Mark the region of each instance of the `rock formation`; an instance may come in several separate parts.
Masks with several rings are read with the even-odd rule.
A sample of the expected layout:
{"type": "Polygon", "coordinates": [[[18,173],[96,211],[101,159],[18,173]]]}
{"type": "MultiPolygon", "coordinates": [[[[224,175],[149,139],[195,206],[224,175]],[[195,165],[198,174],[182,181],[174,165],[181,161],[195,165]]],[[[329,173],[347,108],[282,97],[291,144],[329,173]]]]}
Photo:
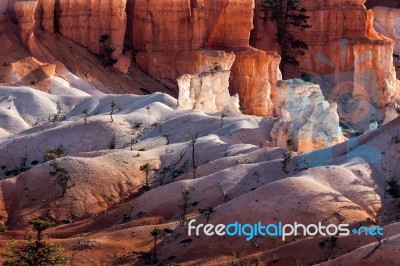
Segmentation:
{"type": "Polygon", "coordinates": [[[301,152],[305,152],[328,147],[338,144],[344,140],[341,129],[339,126],[339,117],[337,113],[337,107],[336,103],[330,103],[325,100],[319,85],[302,81],[303,80],[297,80],[280,81],[277,86],[278,96],[278,112],[280,116],[279,121],[274,124],[271,134],[273,140],[273,144],[277,146],[287,148],[301,152]]]}
{"type": "Polygon", "coordinates": [[[126,24],[126,15],[125,10],[126,0],[112,0],[90,1],[73,0],[71,1],[60,0],[56,7],[57,20],[58,28],[61,34],[87,47],[94,53],[101,53],[100,48],[99,39],[101,35],[105,34],[109,35],[110,39],[109,45],[115,48],[114,56],[119,57],[122,53],[126,24]]]}
{"type": "Polygon", "coordinates": [[[395,41],[394,53],[398,55],[400,54],[400,10],[398,9],[382,7],[379,6],[372,9],[374,14],[374,28],[379,32],[395,41]]]}
{"type": "MultiPolygon", "coordinates": [[[[124,43],[124,39],[126,24],[125,0],[102,0],[97,2],[91,1],[71,0],[73,1],[62,0],[58,1],[52,0],[24,1],[14,0],[9,0],[8,5],[8,11],[13,21],[19,26],[20,32],[20,40],[30,49],[34,40],[35,32],[42,30],[46,32],[51,33],[58,31],[64,36],[86,47],[91,51],[95,53],[102,53],[99,40],[101,35],[107,34],[109,38],[107,45],[116,48],[112,55],[115,59],[121,57],[124,43]]],[[[118,69],[127,64],[122,63],[118,69]]],[[[125,66],[123,72],[128,71],[125,66]]]]}
{"type": "Polygon", "coordinates": [[[235,115],[240,115],[239,98],[237,94],[231,97],[229,91],[229,82],[231,74],[230,70],[235,60],[235,56],[233,53],[227,54],[224,52],[213,52],[214,58],[213,56],[214,61],[210,61],[209,69],[199,74],[186,74],[177,79],[179,90],[178,104],[180,108],[186,110],[197,109],[209,113],[223,112],[224,114],[235,115]]]}
{"type": "Polygon", "coordinates": [[[200,110],[209,113],[214,113],[221,112],[225,114],[236,115],[240,114],[239,98],[238,95],[230,96],[229,91],[229,83],[230,71],[211,71],[209,72],[205,72],[198,75],[184,75],[178,79],[179,93],[178,103],[181,109],[189,110],[194,109],[200,110]]]}
{"type": "MultiPolygon", "coordinates": [[[[159,0],[102,0],[98,1],[64,0],[48,0],[27,1],[9,0],[7,10],[14,22],[18,24],[21,40],[30,48],[35,40],[35,32],[44,31],[48,33],[57,32],[97,53],[101,53],[99,37],[104,34],[110,35],[106,45],[115,47],[112,57],[119,60],[113,67],[123,73],[127,73],[133,57],[137,65],[152,77],[177,92],[177,78],[187,74],[196,76],[208,71],[217,51],[233,52],[236,58],[230,70],[231,74],[229,85],[230,94],[239,94],[241,108],[244,113],[262,116],[277,116],[276,82],[282,78],[279,70],[280,56],[275,51],[279,50],[274,39],[275,30],[272,24],[263,20],[261,8],[262,0],[220,0],[210,1],[194,0],[190,1],[182,0],[165,1],[161,5],[159,0]]],[[[384,108],[396,95],[395,74],[391,58],[393,45],[391,40],[375,32],[372,25],[373,14],[364,7],[364,0],[350,0],[314,1],[308,0],[304,2],[310,14],[313,27],[305,32],[293,32],[307,42],[310,48],[304,57],[300,58],[300,69],[292,69],[292,76],[309,75],[315,76],[312,80],[319,83],[324,94],[330,101],[336,100],[329,95],[343,84],[359,84],[368,96],[367,100],[374,109],[384,108]]],[[[357,96],[357,90],[353,89],[346,91],[353,96],[357,96]]],[[[371,116],[364,120],[376,119],[371,116]]]]}
{"type": "Polygon", "coordinates": [[[245,113],[263,116],[275,114],[271,98],[275,93],[275,83],[280,77],[278,66],[281,58],[275,53],[266,53],[249,46],[249,36],[252,28],[253,6],[253,0],[184,1],[180,0],[170,1],[160,6],[159,1],[137,0],[127,4],[131,11],[128,10],[128,26],[128,41],[137,52],[136,61],[147,73],[171,87],[176,87],[176,78],[186,74],[197,75],[209,69],[211,63],[204,59],[205,53],[203,49],[222,50],[235,53],[236,59],[232,67],[230,86],[231,93],[239,95],[241,106],[245,113]]]}
{"type": "Polygon", "coordinates": [[[34,37],[35,21],[35,12],[37,5],[37,1],[21,1],[13,0],[8,2],[8,10],[11,15],[13,21],[18,24],[19,30],[19,37],[24,44],[29,47],[29,44],[33,41],[34,37]]]}
{"type": "MultiPolygon", "coordinates": [[[[395,74],[392,60],[393,42],[389,39],[378,33],[373,28],[373,12],[364,8],[364,0],[338,1],[304,1],[310,17],[311,28],[303,32],[293,30],[293,34],[307,43],[309,47],[305,56],[299,57],[300,67],[289,71],[288,77],[300,77],[301,74],[314,76],[312,80],[319,83],[324,94],[329,98],[332,91],[337,91],[337,86],[357,87],[362,89],[369,96],[367,100],[375,107],[382,108],[390,102],[397,94],[395,83],[395,74]]],[[[263,21],[262,0],[256,0],[255,28],[252,33],[251,44],[257,48],[264,50],[278,50],[274,35],[275,30],[272,22],[263,21]]],[[[349,95],[357,96],[356,89],[352,88],[348,90],[349,95]]],[[[373,119],[369,116],[366,120],[373,119]]]]}

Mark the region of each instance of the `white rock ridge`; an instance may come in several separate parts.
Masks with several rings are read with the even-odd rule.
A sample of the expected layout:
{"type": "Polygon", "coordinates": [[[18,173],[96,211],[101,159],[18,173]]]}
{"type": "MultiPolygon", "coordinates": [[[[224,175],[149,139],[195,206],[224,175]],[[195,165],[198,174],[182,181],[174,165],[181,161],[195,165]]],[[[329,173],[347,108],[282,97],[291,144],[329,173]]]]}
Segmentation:
{"type": "Polygon", "coordinates": [[[330,147],[345,140],[339,125],[339,117],[337,113],[337,104],[328,102],[325,100],[319,85],[302,81],[298,79],[281,81],[277,85],[278,99],[278,111],[280,118],[274,125],[271,134],[274,145],[295,150],[299,152],[305,152],[330,147]]]}

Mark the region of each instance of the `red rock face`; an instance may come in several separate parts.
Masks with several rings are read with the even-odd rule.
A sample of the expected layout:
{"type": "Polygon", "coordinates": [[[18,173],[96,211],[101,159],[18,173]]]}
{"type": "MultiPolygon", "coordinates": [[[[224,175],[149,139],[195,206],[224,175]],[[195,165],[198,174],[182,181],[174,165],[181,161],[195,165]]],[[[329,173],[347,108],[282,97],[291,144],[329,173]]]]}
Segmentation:
{"type": "Polygon", "coordinates": [[[33,41],[34,36],[35,20],[34,15],[35,17],[35,10],[37,6],[37,1],[21,2],[16,0],[12,0],[8,2],[8,10],[10,14],[13,21],[18,23],[19,31],[19,37],[23,43],[27,46],[31,42],[33,41]]]}
{"type": "Polygon", "coordinates": [[[110,36],[110,45],[117,49],[116,50],[113,55],[117,57],[122,53],[126,24],[126,15],[125,10],[126,0],[102,0],[98,1],[66,0],[60,0],[57,6],[57,13],[58,28],[61,34],[89,48],[92,52],[99,53],[100,51],[99,39],[101,35],[106,34],[110,36]]]}
{"type": "Polygon", "coordinates": [[[9,0],[9,11],[14,19],[19,24],[22,35],[25,35],[21,39],[26,45],[28,41],[27,36],[35,31],[42,30],[51,33],[56,29],[63,35],[80,44],[88,48],[95,53],[100,53],[100,48],[99,39],[101,35],[108,34],[110,38],[110,45],[117,49],[114,53],[114,57],[118,57],[122,54],[126,24],[126,17],[125,8],[126,0],[99,0],[101,1],[63,0],[57,1],[53,0],[25,1],[9,0]]]}
{"type": "Polygon", "coordinates": [[[205,1],[200,0],[188,1],[179,0],[165,1],[161,4],[158,0],[137,0],[128,2],[128,7],[132,9],[128,14],[128,29],[131,33],[128,37],[129,42],[137,52],[136,61],[147,73],[171,87],[176,89],[176,78],[185,74],[197,74],[208,70],[213,62],[204,58],[213,58],[212,54],[214,50],[222,50],[236,53],[236,59],[232,67],[232,76],[229,90],[233,93],[238,93],[243,110],[248,114],[265,116],[274,114],[274,108],[270,98],[275,89],[275,84],[279,77],[279,71],[278,67],[280,58],[277,54],[268,54],[250,47],[249,42],[250,32],[253,27],[252,22],[254,5],[252,0],[227,0],[205,1]]]}
{"type": "Polygon", "coordinates": [[[280,56],[275,52],[265,52],[254,48],[250,48],[234,52],[237,55],[236,60],[231,70],[231,75],[230,90],[233,94],[237,93],[239,96],[242,113],[263,116],[275,116],[277,113],[276,88],[276,82],[281,79],[281,74],[279,70],[280,56]]]}
{"type": "MultiPolygon", "coordinates": [[[[43,0],[26,2],[14,0],[9,0],[9,12],[19,25],[21,38],[25,44],[34,42],[34,32],[40,29],[50,33],[56,31],[96,53],[100,52],[99,37],[103,34],[110,35],[110,44],[116,48],[113,55],[121,60],[114,68],[126,74],[130,63],[130,52],[122,56],[123,48],[133,51],[132,56],[140,67],[151,76],[177,91],[177,78],[185,74],[197,74],[209,70],[215,63],[224,64],[213,54],[219,50],[235,53],[236,59],[231,69],[230,91],[239,95],[242,108],[245,113],[263,116],[276,115],[276,94],[275,83],[281,78],[279,68],[280,56],[273,52],[279,50],[274,39],[275,31],[273,24],[262,19],[263,14],[261,10],[262,0],[92,0],[88,1],[76,0],[43,0]]],[[[306,0],[305,4],[311,17],[310,22],[313,27],[305,32],[292,32],[297,36],[307,42],[310,48],[304,57],[299,58],[301,64],[299,69],[289,69],[290,77],[298,77],[303,72],[318,76],[323,76],[324,80],[336,85],[343,82],[343,72],[347,81],[357,82],[369,93],[376,92],[379,107],[386,105],[396,94],[394,84],[395,76],[391,58],[393,44],[390,40],[375,32],[372,27],[373,14],[364,7],[365,0],[344,0],[316,1],[306,0]],[[374,80],[368,79],[363,73],[364,69],[373,72],[374,80]],[[343,47],[343,39],[349,40],[343,47]]]]}
{"type": "MultiPolygon", "coordinates": [[[[359,85],[374,98],[377,104],[382,107],[389,103],[396,94],[395,81],[395,75],[392,60],[393,42],[373,30],[373,14],[364,7],[364,0],[346,1],[342,0],[330,1],[314,1],[308,0],[304,2],[310,16],[309,23],[313,26],[304,32],[293,31],[295,36],[303,40],[310,46],[304,57],[298,57],[300,69],[291,69],[285,78],[298,77],[304,72],[321,78],[335,86],[343,82],[353,82],[359,85]],[[373,80],[365,77],[365,72],[371,73],[366,76],[374,76],[373,80]]],[[[255,29],[252,35],[252,44],[258,49],[278,49],[272,33],[276,30],[270,22],[265,22],[260,18],[264,15],[261,9],[262,0],[256,0],[256,6],[255,29]]]]}

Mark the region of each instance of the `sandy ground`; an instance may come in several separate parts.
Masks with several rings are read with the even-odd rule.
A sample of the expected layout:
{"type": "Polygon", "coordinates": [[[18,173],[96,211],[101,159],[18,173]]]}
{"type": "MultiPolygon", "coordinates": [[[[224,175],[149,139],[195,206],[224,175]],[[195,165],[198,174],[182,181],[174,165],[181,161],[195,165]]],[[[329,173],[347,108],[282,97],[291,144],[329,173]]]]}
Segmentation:
{"type": "Polygon", "coordinates": [[[389,254],[392,247],[398,248],[399,225],[391,225],[398,220],[398,201],[385,194],[387,176],[398,171],[396,164],[400,146],[393,144],[392,139],[398,132],[400,120],[394,120],[381,129],[341,144],[331,149],[293,156],[287,167],[288,174],[282,170],[282,148],[267,148],[273,120],[254,117],[226,117],[222,127],[219,115],[210,115],[197,111],[180,111],[176,105],[176,98],[160,93],[145,96],[125,95],[83,95],[76,93],[64,96],[51,94],[28,87],[1,87],[0,92],[0,119],[3,135],[0,139],[0,154],[8,154],[0,159],[0,177],[2,214],[9,231],[1,235],[3,246],[11,239],[23,239],[31,235],[28,222],[36,217],[45,217],[60,225],[48,231],[49,238],[62,244],[73,258],[73,265],[86,265],[90,263],[109,265],[118,260],[134,265],[141,265],[145,262],[138,254],[129,252],[151,251],[152,239],[149,233],[155,226],[166,229],[159,239],[159,258],[166,263],[174,261],[186,265],[220,265],[222,261],[230,262],[234,253],[243,260],[251,260],[258,256],[266,264],[291,265],[300,259],[304,265],[322,262],[331,257],[338,257],[335,262],[347,261],[346,256],[350,256],[354,265],[360,265],[366,261],[387,261],[380,254],[389,254]],[[178,206],[184,190],[193,186],[190,196],[197,205],[189,208],[189,217],[204,220],[197,209],[212,206],[215,210],[209,221],[215,224],[237,221],[248,223],[280,221],[290,223],[295,221],[307,224],[322,221],[335,224],[345,222],[353,226],[377,224],[392,228],[377,252],[365,258],[376,242],[374,238],[352,236],[339,238],[339,247],[333,256],[318,246],[322,238],[294,237],[285,242],[272,238],[259,238],[247,243],[243,238],[195,237],[186,246],[181,243],[186,237],[186,227],[179,226],[178,206]],[[70,178],[65,196],[60,198],[61,190],[51,172],[51,162],[44,162],[44,153],[61,145],[66,149],[57,162],[66,169],[70,178]],[[144,190],[145,176],[139,167],[146,163],[152,165],[150,191],[144,190]],[[194,178],[191,139],[197,135],[195,150],[196,173],[194,178]],[[49,122],[48,115],[62,114],[60,121],[49,122]],[[112,101],[117,104],[112,123],[110,114],[112,101]],[[308,169],[299,163],[308,157],[308,169]],[[87,110],[88,117],[85,125],[83,110],[87,110]],[[109,148],[115,135],[115,149],[109,148]]]}

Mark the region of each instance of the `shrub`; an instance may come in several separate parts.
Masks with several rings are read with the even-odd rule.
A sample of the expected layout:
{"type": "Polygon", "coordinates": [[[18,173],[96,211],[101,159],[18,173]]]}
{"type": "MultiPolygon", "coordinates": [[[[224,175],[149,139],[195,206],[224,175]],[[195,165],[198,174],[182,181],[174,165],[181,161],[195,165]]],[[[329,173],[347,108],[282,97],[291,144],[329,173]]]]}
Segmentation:
{"type": "Polygon", "coordinates": [[[222,71],[222,67],[219,63],[215,61],[215,63],[214,61],[210,67],[210,70],[211,72],[222,71]]]}
{"type": "Polygon", "coordinates": [[[399,144],[400,143],[400,139],[399,132],[398,134],[392,137],[391,142],[394,144],[399,144]]]}
{"type": "Polygon", "coordinates": [[[116,149],[116,138],[115,134],[114,134],[110,142],[109,148],[112,149],[116,149]]]}
{"type": "Polygon", "coordinates": [[[163,137],[167,140],[167,144],[165,145],[169,145],[170,143],[170,137],[173,135],[169,134],[164,134],[163,137]]]}
{"type": "Polygon", "coordinates": [[[5,225],[0,223],[0,232],[6,232],[7,230],[7,226],[5,226],[5,225]]]}
{"type": "Polygon", "coordinates": [[[110,66],[116,63],[118,60],[113,58],[112,55],[112,54],[116,49],[108,43],[107,45],[107,41],[110,39],[108,34],[102,34],[99,39],[101,52],[103,62],[103,66],[105,67],[110,66]]]}
{"type": "Polygon", "coordinates": [[[46,150],[44,153],[44,162],[50,161],[59,158],[64,154],[65,150],[64,146],[63,145],[59,145],[57,148],[49,150],[46,150]]]}
{"type": "Polygon", "coordinates": [[[61,197],[64,197],[68,187],[68,184],[70,177],[67,170],[65,168],[61,167],[57,161],[54,161],[49,165],[53,167],[53,171],[50,172],[51,175],[56,177],[56,181],[59,186],[61,190],[61,197]]]}
{"type": "Polygon", "coordinates": [[[282,170],[287,174],[289,174],[289,171],[287,169],[288,164],[291,162],[292,158],[292,153],[290,152],[286,152],[285,154],[284,152],[282,159],[283,159],[282,162],[282,170]]]}

